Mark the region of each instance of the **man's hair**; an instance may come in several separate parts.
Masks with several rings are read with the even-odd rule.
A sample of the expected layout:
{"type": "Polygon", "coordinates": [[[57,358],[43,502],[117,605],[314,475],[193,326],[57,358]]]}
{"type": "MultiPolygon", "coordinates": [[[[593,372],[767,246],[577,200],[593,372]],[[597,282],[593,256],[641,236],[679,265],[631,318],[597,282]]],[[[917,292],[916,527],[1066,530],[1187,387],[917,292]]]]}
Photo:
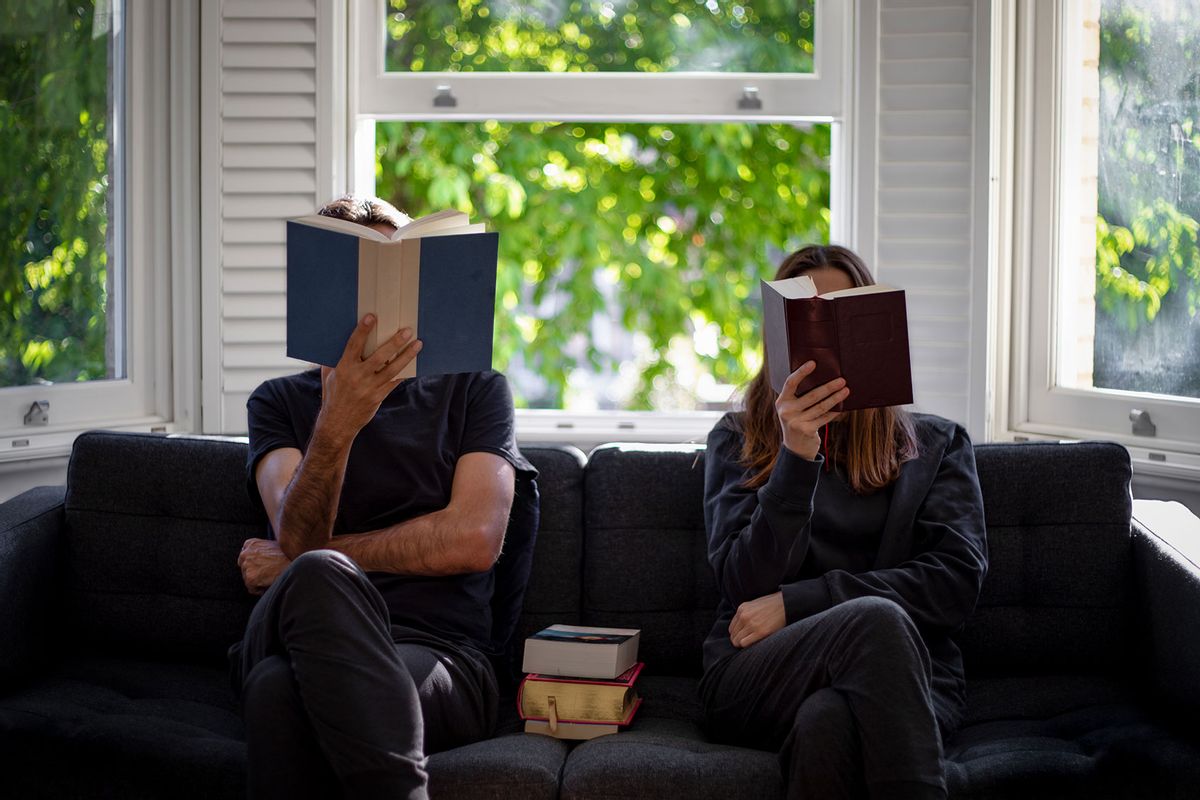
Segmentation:
{"type": "Polygon", "coordinates": [[[369,226],[377,224],[386,224],[398,228],[410,221],[408,217],[388,202],[377,197],[351,195],[347,194],[327,204],[319,210],[318,214],[369,226]]]}

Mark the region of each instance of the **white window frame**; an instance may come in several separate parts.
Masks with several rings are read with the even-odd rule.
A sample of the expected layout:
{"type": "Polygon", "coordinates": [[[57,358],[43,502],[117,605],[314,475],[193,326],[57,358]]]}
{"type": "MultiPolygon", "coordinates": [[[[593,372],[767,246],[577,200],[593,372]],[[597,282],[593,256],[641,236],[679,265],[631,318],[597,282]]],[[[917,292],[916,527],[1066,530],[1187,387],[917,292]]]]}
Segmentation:
{"type": "MultiPolygon", "coordinates": [[[[509,121],[596,121],[706,123],[735,121],[832,123],[831,162],[831,240],[853,245],[851,129],[847,115],[853,101],[854,0],[817,0],[814,29],[814,71],[805,74],[689,73],[405,73],[384,71],[385,16],[386,0],[349,3],[347,100],[349,127],[346,169],[350,192],[374,193],[374,125],[377,120],[440,121],[494,119],[509,121]],[[763,107],[757,110],[740,110],[737,105],[747,88],[755,89],[763,107]],[[434,107],[433,98],[447,85],[458,104],[452,108],[434,107]]],[[[702,442],[721,412],[583,412],[517,409],[518,434],[523,441],[568,442],[584,448],[606,441],[702,442]]]]}
{"type": "Polygon", "coordinates": [[[119,231],[110,258],[123,263],[116,284],[125,304],[124,327],[115,334],[124,344],[125,378],[0,389],[0,463],[62,457],[82,430],[97,428],[169,432],[192,429],[197,405],[195,372],[199,339],[195,336],[198,248],[196,234],[198,155],[195,132],[198,91],[198,6],[194,0],[147,3],[126,1],[123,26],[125,60],[117,75],[124,79],[124,107],[114,123],[115,136],[124,138],[112,165],[119,231]],[[33,401],[50,401],[48,426],[25,426],[22,419],[33,401]]]}
{"type": "Polygon", "coordinates": [[[1064,1],[1011,0],[997,5],[994,28],[997,32],[993,114],[994,228],[993,270],[1000,299],[993,346],[996,382],[991,427],[994,438],[1108,439],[1128,447],[1138,473],[1200,479],[1200,400],[1180,399],[1145,393],[1057,386],[1058,360],[1055,319],[1061,263],[1065,265],[1071,237],[1062,223],[1067,201],[1064,188],[1073,168],[1067,148],[1074,125],[1065,104],[1072,95],[1062,64],[1072,62],[1066,33],[1070,10],[1064,1]],[[1134,436],[1129,415],[1134,408],[1148,411],[1159,431],[1156,437],[1134,436]]]}

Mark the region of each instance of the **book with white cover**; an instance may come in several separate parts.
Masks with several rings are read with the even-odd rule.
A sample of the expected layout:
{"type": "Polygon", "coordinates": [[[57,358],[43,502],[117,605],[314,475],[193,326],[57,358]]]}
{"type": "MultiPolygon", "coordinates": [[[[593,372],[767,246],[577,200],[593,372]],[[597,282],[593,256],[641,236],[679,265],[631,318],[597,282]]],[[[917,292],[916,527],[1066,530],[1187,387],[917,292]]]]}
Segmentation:
{"type": "Polygon", "coordinates": [[[553,625],[526,639],[522,669],[526,673],[612,680],[624,673],[637,662],[637,656],[640,630],[559,625],[553,625]]]}

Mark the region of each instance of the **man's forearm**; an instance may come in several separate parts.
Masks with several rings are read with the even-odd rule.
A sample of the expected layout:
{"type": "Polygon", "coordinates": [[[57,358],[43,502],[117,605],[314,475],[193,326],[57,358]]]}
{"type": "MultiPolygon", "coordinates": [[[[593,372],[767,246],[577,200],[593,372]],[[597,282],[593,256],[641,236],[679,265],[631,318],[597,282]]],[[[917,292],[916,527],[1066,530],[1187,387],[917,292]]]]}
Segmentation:
{"type": "Polygon", "coordinates": [[[417,517],[387,528],[365,533],[340,535],[331,539],[325,546],[343,553],[352,559],[364,570],[410,575],[431,576],[454,575],[486,571],[498,557],[497,537],[489,535],[484,525],[473,523],[451,509],[444,510],[417,517]]]}
{"type": "Polygon", "coordinates": [[[334,430],[319,417],[308,446],[283,496],[275,527],[276,535],[285,554],[292,560],[307,551],[328,546],[331,539],[352,439],[334,430]]]}

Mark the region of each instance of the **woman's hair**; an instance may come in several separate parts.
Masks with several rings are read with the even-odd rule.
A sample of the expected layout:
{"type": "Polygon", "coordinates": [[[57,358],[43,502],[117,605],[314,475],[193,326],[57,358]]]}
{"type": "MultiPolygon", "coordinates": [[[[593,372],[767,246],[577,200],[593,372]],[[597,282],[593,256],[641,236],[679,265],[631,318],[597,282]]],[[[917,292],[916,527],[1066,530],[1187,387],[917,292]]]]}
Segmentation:
{"type": "Polygon", "coordinates": [[[364,225],[386,224],[398,228],[410,221],[408,217],[391,204],[377,197],[345,195],[321,207],[318,214],[364,225]]]}
{"type": "MultiPolygon", "coordinates": [[[[888,485],[897,478],[903,463],[915,459],[919,454],[914,425],[910,414],[898,407],[884,407],[845,412],[838,423],[826,427],[824,441],[827,457],[831,462],[842,466],[851,489],[858,494],[869,494],[888,485]]],[[[745,484],[749,488],[759,487],[767,481],[775,465],[782,442],[782,433],[775,407],[777,396],[769,381],[764,339],[763,367],[749,384],[744,397],[742,465],[751,473],[745,484]]],[[[875,284],[874,280],[866,266],[856,254],[845,247],[809,245],[789,255],[779,267],[775,279],[784,279],[827,268],[838,269],[848,276],[856,287],[875,284]]]]}

